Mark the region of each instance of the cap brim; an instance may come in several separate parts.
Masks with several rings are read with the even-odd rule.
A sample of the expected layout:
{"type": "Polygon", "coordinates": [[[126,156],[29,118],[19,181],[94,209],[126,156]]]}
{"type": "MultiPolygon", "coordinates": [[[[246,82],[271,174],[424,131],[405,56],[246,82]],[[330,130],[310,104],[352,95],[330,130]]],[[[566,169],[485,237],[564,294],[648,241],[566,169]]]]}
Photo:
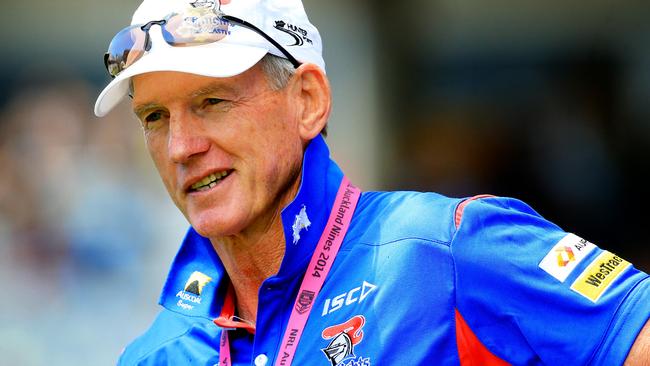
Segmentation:
{"type": "Polygon", "coordinates": [[[146,73],[160,71],[176,71],[212,77],[228,77],[240,74],[255,65],[269,50],[264,48],[225,43],[214,43],[206,45],[187,47],[165,47],[145,55],[131,66],[123,71],[104,88],[96,100],[94,111],[98,117],[105,116],[128,93],[129,85],[129,79],[133,76],[146,73]]]}

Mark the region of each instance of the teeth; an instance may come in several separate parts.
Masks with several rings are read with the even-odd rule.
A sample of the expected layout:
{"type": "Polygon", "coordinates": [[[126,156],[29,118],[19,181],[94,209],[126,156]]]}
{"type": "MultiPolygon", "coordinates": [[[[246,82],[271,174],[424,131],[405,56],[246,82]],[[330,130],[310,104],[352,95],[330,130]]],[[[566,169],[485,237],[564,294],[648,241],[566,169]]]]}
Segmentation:
{"type": "Polygon", "coordinates": [[[227,175],[229,173],[226,171],[214,173],[207,176],[191,186],[191,189],[196,190],[203,190],[215,187],[218,181],[227,175]]]}

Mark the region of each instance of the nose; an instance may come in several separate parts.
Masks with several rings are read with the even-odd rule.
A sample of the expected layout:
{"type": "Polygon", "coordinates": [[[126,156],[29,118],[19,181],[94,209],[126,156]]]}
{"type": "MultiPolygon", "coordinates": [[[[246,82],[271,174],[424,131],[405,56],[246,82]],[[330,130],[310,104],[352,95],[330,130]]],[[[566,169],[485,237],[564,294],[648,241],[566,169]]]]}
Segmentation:
{"type": "Polygon", "coordinates": [[[209,150],[210,146],[209,139],[200,118],[190,112],[186,113],[180,113],[170,116],[169,125],[169,132],[168,149],[171,160],[176,163],[183,164],[188,162],[193,158],[201,155],[209,150]]]}

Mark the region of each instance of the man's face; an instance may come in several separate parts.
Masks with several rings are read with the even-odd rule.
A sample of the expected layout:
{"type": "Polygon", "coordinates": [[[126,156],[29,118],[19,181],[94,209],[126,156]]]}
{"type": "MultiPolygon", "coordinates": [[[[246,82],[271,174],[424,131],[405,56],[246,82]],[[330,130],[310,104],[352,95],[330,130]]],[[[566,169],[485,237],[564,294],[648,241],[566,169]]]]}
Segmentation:
{"type": "Polygon", "coordinates": [[[134,110],[143,125],[146,144],[161,177],[172,199],[195,229],[202,235],[213,238],[249,232],[262,232],[277,218],[281,209],[292,199],[298,187],[304,144],[299,135],[297,118],[298,114],[287,88],[279,91],[271,90],[259,65],[240,75],[228,78],[213,78],[177,72],[154,72],[134,77],[134,110]]]}

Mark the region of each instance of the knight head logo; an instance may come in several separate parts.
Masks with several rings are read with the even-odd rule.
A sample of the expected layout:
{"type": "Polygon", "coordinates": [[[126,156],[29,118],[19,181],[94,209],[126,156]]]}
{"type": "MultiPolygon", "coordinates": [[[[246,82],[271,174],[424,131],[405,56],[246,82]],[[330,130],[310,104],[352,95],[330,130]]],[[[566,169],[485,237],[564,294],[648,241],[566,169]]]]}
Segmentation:
{"type": "Polygon", "coordinates": [[[363,338],[363,334],[362,328],[365,323],[365,318],[361,315],[357,315],[344,323],[326,328],[322,333],[323,339],[331,339],[330,343],[322,351],[331,363],[332,366],[340,365],[344,360],[354,355],[354,346],[360,343],[363,338]]]}

